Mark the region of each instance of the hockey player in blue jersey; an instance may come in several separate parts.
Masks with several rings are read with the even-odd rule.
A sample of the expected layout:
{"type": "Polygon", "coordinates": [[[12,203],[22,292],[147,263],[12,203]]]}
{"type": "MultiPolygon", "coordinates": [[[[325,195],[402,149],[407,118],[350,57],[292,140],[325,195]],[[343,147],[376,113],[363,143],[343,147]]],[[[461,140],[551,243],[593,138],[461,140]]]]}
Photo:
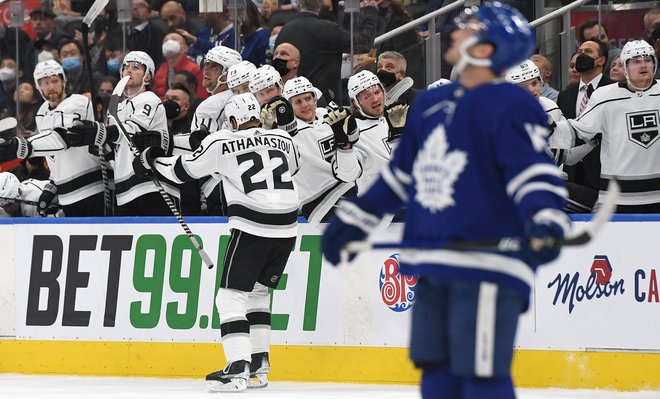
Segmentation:
{"type": "Polygon", "coordinates": [[[401,272],[419,275],[412,320],[410,357],[422,370],[421,390],[424,399],[513,399],[515,395],[510,373],[514,341],[519,315],[526,310],[536,267],[555,259],[559,253],[558,243],[570,227],[570,220],[562,211],[567,195],[557,168],[547,153],[547,118],[538,101],[523,89],[502,80],[505,71],[530,55],[535,45],[533,32],[522,15],[511,7],[495,2],[466,10],[458,19],[445,59],[458,71],[459,81],[419,94],[410,110],[401,140],[390,162],[371,189],[359,197],[344,201],[324,233],[322,244],[324,257],[333,264],[339,264],[341,250],[351,241],[363,241],[386,213],[394,213],[402,204],[407,206],[400,255],[401,272]],[[519,251],[453,250],[445,248],[447,243],[458,241],[495,240],[513,236],[522,238],[519,251]]]}

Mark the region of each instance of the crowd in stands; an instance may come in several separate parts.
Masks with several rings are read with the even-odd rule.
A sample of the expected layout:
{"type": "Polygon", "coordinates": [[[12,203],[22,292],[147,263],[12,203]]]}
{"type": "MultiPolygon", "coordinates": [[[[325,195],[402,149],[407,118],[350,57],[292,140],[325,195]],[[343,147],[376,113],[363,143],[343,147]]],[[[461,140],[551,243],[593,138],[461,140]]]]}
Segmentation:
{"type": "MultiPolygon", "coordinates": [[[[224,11],[198,13],[198,0],[131,0],[131,22],[119,24],[116,3],[111,2],[92,25],[87,44],[92,74],[89,78],[81,32],[81,20],[92,4],[93,0],[60,0],[43,3],[29,12],[31,34],[0,25],[0,118],[16,117],[18,125],[15,130],[0,132],[0,137],[7,140],[14,136],[26,138],[39,134],[35,119],[44,100],[33,75],[38,64],[47,60],[56,60],[65,72],[66,93],[82,94],[92,100],[94,120],[104,122],[112,91],[123,73],[125,53],[142,51],[152,58],[154,69],[148,87],[162,102],[167,119],[167,129],[175,136],[197,131],[203,125],[195,118],[199,105],[209,98],[224,92],[228,95],[252,91],[263,107],[279,95],[291,103],[299,131],[310,127],[322,131],[325,115],[342,106],[351,107],[362,135],[372,126],[378,126],[388,146],[382,156],[388,159],[400,130],[391,123],[401,110],[395,106],[411,104],[416,93],[425,88],[423,65],[423,43],[429,32],[418,28],[374,46],[374,38],[412,20],[405,0],[364,0],[359,3],[360,11],[351,16],[336,0],[248,0],[238,16],[225,4],[224,11]],[[218,80],[208,81],[207,53],[220,47],[238,51],[238,59],[227,63],[215,61],[220,67],[218,80]],[[264,88],[254,82],[254,76],[276,76],[264,87],[276,91],[267,95],[264,88]],[[248,79],[232,85],[232,69],[240,60],[246,69],[235,68],[237,82],[242,72],[248,79]],[[374,109],[367,109],[356,87],[370,95],[374,109]],[[306,108],[302,94],[312,94],[314,109],[306,108]],[[352,47],[356,54],[352,60],[347,55],[352,47]],[[300,91],[307,82],[312,89],[300,91]],[[371,85],[357,83],[356,79],[362,79],[371,85]],[[306,82],[291,83],[302,77],[306,82]]],[[[530,59],[538,69],[539,97],[551,100],[562,115],[551,124],[559,135],[570,135],[570,148],[559,148],[568,158],[556,157],[566,174],[573,212],[592,212],[608,179],[617,176],[604,176],[602,166],[604,145],[612,144],[607,131],[595,136],[584,132],[584,126],[570,122],[597,105],[589,102],[594,93],[609,85],[630,85],[629,69],[625,63],[632,59],[621,54],[621,49],[610,47],[607,25],[590,20],[577,27],[579,46],[568,65],[562,65],[569,78],[569,86],[563,87],[553,76],[553,64],[542,54],[533,54],[530,59]],[[567,125],[555,122],[568,120],[567,125]]],[[[196,189],[189,190],[181,205],[185,215],[222,214],[222,207],[216,208],[208,203],[222,198],[222,192],[204,192],[209,183],[200,183],[196,189]]],[[[355,147],[355,158],[364,169],[377,151],[347,140],[345,148],[330,142],[325,156],[334,169],[338,184],[347,182],[337,177],[337,173],[352,164],[336,164],[342,151],[355,147]]],[[[657,59],[660,54],[660,8],[652,8],[644,15],[645,40],[653,48],[655,57],[650,71],[658,79],[657,59]]],[[[11,172],[21,180],[48,180],[49,170],[44,157],[23,158],[11,172]]],[[[651,147],[658,135],[659,97],[651,97],[645,106],[656,110],[656,128],[650,140],[639,145],[651,147]]],[[[341,196],[354,192],[366,176],[354,176],[350,189],[342,189],[341,196]]],[[[643,191],[655,191],[657,177],[645,176],[643,191]]],[[[623,212],[660,211],[659,207],[621,208],[623,212]]],[[[648,87],[631,87],[628,91],[657,89],[656,80],[648,87]]],[[[339,136],[329,128],[326,136],[336,140],[339,136]]],[[[214,128],[228,127],[220,120],[214,128]]],[[[432,2],[437,9],[447,2],[432,2]]]]}

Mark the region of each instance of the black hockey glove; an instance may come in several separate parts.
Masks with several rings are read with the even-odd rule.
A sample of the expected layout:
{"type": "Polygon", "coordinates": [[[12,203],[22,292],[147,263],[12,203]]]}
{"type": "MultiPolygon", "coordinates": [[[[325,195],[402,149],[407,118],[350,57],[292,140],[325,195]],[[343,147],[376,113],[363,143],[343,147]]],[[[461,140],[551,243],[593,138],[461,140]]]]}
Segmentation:
{"type": "Polygon", "coordinates": [[[165,155],[162,156],[168,156],[172,154],[173,142],[172,134],[168,132],[152,131],[145,131],[143,132],[138,132],[133,135],[131,140],[139,152],[141,152],[150,147],[160,147],[163,151],[165,155]]]}
{"type": "Polygon", "coordinates": [[[86,121],[78,121],[67,130],[65,134],[62,134],[62,130],[56,129],[57,131],[66,143],[68,147],[72,147],[91,146],[100,147],[109,142],[114,142],[118,140],[119,134],[117,126],[111,125],[107,126],[98,122],[84,120],[86,121]]]}
{"type": "Polygon", "coordinates": [[[133,159],[132,166],[134,171],[137,176],[149,175],[153,173],[153,166],[155,162],[156,158],[165,156],[165,152],[158,146],[153,147],[149,147],[145,149],[138,156],[133,159]]]}
{"type": "Polygon", "coordinates": [[[355,117],[349,113],[344,109],[337,109],[329,112],[324,118],[324,120],[332,129],[334,137],[335,146],[339,148],[343,148],[349,145],[353,145],[358,141],[360,132],[359,131],[355,117]]]}
{"type": "Polygon", "coordinates": [[[260,115],[264,128],[268,130],[275,129],[275,128],[283,130],[293,136],[297,133],[297,125],[291,104],[284,98],[280,96],[276,96],[263,106],[260,115]]]}
{"type": "Polygon", "coordinates": [[[40,216],[45,217],[50,214],[54,214],[58,212],[58,207],[52,204],[57,194],[57,187],[51,182],[47,183],[44,188],[38,200],[37,211],[40,216]]]}
{"type": "Polygon", "coordinates": [[[402,129],[405,125],[407,117],[407,113],[409,109],[409,105],[401,103],[395,103],[386,107],[384,116],[389,126],[388,142],[392,142],[400,138],[402,129]]]}
{"type": "Polygon", "coordinates": [[[201,125],[199,130],[191,132],[189,139],[189,144],[192,151],[196,150],[200,146],[202,141],[210,134],[206,126],[205,125],[201,125]]]}
{"type": "Polygon", "coordinates": [[[0,162],[4,162],[12,160],[18,158],[22,159],[26,158],[30,155],[32,148],[31,144],[23,137],[12,137],[10,140],[0,139],[0,162]]]}

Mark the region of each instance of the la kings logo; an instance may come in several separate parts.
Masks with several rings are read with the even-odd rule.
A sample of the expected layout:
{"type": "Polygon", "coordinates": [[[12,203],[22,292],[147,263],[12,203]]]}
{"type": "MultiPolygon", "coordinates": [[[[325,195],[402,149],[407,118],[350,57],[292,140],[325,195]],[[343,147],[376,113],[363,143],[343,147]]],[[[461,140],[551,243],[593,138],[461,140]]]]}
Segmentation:
{"type": "Polygon", "coordinates": [[[659,127],[659,123],[660,119],[658,110],[650,110],[646,111],[627,113],[626,116],[629,139],[633,142],[645,148],[648,148],[656,142],[660,136],[659,127]]]}
{"type": "Polygon", "coordinates": [[[323,158],[328,162],[331,162],[332,156],[334,153],[334,136],[329,136],[318,140],[318,146],[323,158]]]}
{"type": "Polygon", "coordinates": [[[463,171],[468,162],[466,152],[458,150],[448,151],[448,146],[444,125],[438,125],[429,136],[414,162],[412,173],[415,181],[417,193],[415,199],[432,213],[442,210],[447,207],[455,205],[453,197],[454,191],[454,185],[459,176],[463,171]]]}

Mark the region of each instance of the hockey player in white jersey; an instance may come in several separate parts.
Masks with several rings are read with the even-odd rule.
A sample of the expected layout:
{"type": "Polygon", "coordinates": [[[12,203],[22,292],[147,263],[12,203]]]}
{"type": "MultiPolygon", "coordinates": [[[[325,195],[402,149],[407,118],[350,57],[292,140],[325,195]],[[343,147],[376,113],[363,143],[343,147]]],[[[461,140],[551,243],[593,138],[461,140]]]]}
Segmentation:
{"type": "Polygon", "coordinates": [[[0,161],[18,158],[46,157],[51,173],[50,177],[58,188],[59,199],[67,216],[104,216],[103,186],[100,159],[88,146],[77,148],[70,146],[56,133],[56,129],[67,129],[75,123],[93,120],[93,111],[91,103],[87,97],[77,94],[68,95],[65,90],[66,84],[66,75],[60,64],[53,60],[47,60],[36,65],[34,73],[35,84],[45,101],[38,110],[35,119],[39,133],[29,138],[15,137],[8,141],[0,144],[0,161]]]}
{"type": "MultiPolygon", "coordinates": [[[[78,126],[72,126],[62,136],[70,146],[101,145],[109,144],[114,147],[115,157],[114,168],[115,190],[119,214],[123,216],[162,216],[171,214],[170,209],[149,177],[135,175],[131,166],[134,156],[129,144],[114,123],[109,125],[97,122],[86,122],[78,126]]],[[[118,117],[133,145],[140,149],[157,145],[161,147],[169,155],[173,148],[172,135],[168,132],[166,114],[161,101],[156,94],[148,90],[154,78],[154,63],[149,55],[140,51],[131,51],[123,58],[122,77],[129,76],[124,93],[126,97],[118,106],[118,117]]],[[[162,185],[166,192],[175,197],[179,198],[179,191],[175,186],[163,180],[162,185]]]]}
{"type": "Polygon", "coordinates": [[[239,63],[232,65],[229,69],[227,79],[228,88],[235,94],[250,93],[249,83],[254,72],[256,71],[257,67],[249,61],[244,60],[239,63]]]}
{"type": "Polygon", "coordinates": [[[265,130],[259,127],[259,104],[252,94],[246,93],[232,97],[226,105],[225,112],[233,131],[221,130],[206,137],[199,148],[192,154],[173,157],[158,157],[163,150],[146,149],[134,163],[136,174],[154,172],[177,183],[212,175],[221,177],[228,204],[229,224],[231,235],[216,301],[221,323],[222,343],[228,365],[223,369],[210,374],[206,377],[208,389],[212,391],[240,391],[250,387],[264,387],[267,383],[267,374],[269,370],[270,314],[269,308],[270,302],[269,288],[276,288],[296,238],[298,199],[292,177],[299,168],[298,149],[289,134],[281,130],[265,130]],[[255,379],[248,385],[248,377],[255,379]]]}
{"type": "MultiPolygon", "coordinates": [[[[350,142],[355,143],[359,136],[354,118],[345,112],[331,111],[334,129],[323,119],[329,111],[316,105],[320,95],[319,91],[303,76],[288,80],[284,86],[284,98],[290,102],[297,122],[297,133],[292,137],[300,150],[302,161],[301,169],[293,179],[299,194],[301,213],[310,222],[322,222],[334,214],[334,206],[341,197],[357,193],[355,181],[362,171],[356,159],[351,153],[353,149],[344,149],[350,142]],[[348,136],[344,131],[344,123],[351,117],[353,129],[348,136]],[[345,166],[339,170],[337,163],[351,163],[353,167],[345,166]],[[333,130],[337,130],[340,135],[336,138],[333,130]]],[[[349,123],[347,121],[346,126],[348,130],[349,123]]]]}
{"type": "MultiPolygon", "coordinates": [[[[368,192],[344,201],[323,234],[322,252],[333,265],[340,262],[340,251],[348,242],[364,240],[384,216],[406,204],[405,224],[398,253],[401,273],[418,276],[413,307],[409,355],[421,370],[421,395],[425,399],[515,399],[515,392],[511,376],[511,364],[518,319],[528,306],[535,269],[559,256],[561,239],[570,228],[570,220],[562,211],[566,194],[559,170],[547,153],[547,116],[536,99],[519,87],[502,81],[505,71],[528,57],[536,45],[533,30],[518,11],[498,2],[487,3],[467,9],[457,20],[445,58],[459,76],[455,82],[418,94],[410,110],[406,126],[391,160],[368,192]],[[505,237],[518,237],[519,250],[488,247],[476,249],[482,239],[498,241],[505,237]],[[474,250],[460,250],[460,244],[474,243],[474,250]]],[[[366,133],[361,131],[360,143],[366,133]]]]}
{"type": "Polygon", "coordinates": [[[618,179],[622,193],[618,200],[617,213],[660,213],[660,162],[659,124],[660,118],[660,84],[653,78],[659,64],[654,49],[646,41],[634,40],[625,44],[620,55],[626,81],[601,87],[594,91],[584,111],[574,120],[567,120],[570,125],[585,142],[596,140],[602,135],[600,160],[601,164],[601,181],[598,201],[602,202],[609,179],[618,179]]]}
{"type": "Polygon", "coordinates": [[[196,110],[192,120],[190,131],[195,131],[200,129],[203,124],[209,132],[214,132],[223,128],[224,118],[223,111],[228,100],[233,94],[228,87],[228,72],[230,67],[241,62],[242,58],[239,52],[224,46],[217,46],[208,51],[204,59],[203,68],[203,79],[202,84],[211,95],[206,99],[200,103],[196,110]]]}
{"type": "Polygon", "coordinates": [[[354,146],[354,152],[358,158],[363,170],[362,174],[357,181],[358,192],[365,192],[377,178],[382,168],[389,162],[391,154],[399,139],[401,130],[405,124],[409,106],[404,104],[396,103],[386,107],[383,87],[376,75],[369,71],[365,70],[350,77],[348,83],[348,93],[360,134],[360,139],[354,146]]]}
{"type": "Polygon", "coordinates": [[[282,95],[284,88],[280,74],[270,65],[263,65],[253,72],[249,84],[250,92],[254,94],[261,106],[261,120],[265,129],[281,129],[287,131],[290,135],[295,135],[297,125],[291,105],[282,95]]]}
{"type": "Polygon", "coordinates": [[[39,201],[45,186],[49,184],[49,181],[30,179],[20,182],[16,176],[8,172],[0,172],[0,206],[6,215],[10,217],[32,217],[53,215],[64,216],[60,210],[56,199],[52,201],[39,212],[39,201]]]}

